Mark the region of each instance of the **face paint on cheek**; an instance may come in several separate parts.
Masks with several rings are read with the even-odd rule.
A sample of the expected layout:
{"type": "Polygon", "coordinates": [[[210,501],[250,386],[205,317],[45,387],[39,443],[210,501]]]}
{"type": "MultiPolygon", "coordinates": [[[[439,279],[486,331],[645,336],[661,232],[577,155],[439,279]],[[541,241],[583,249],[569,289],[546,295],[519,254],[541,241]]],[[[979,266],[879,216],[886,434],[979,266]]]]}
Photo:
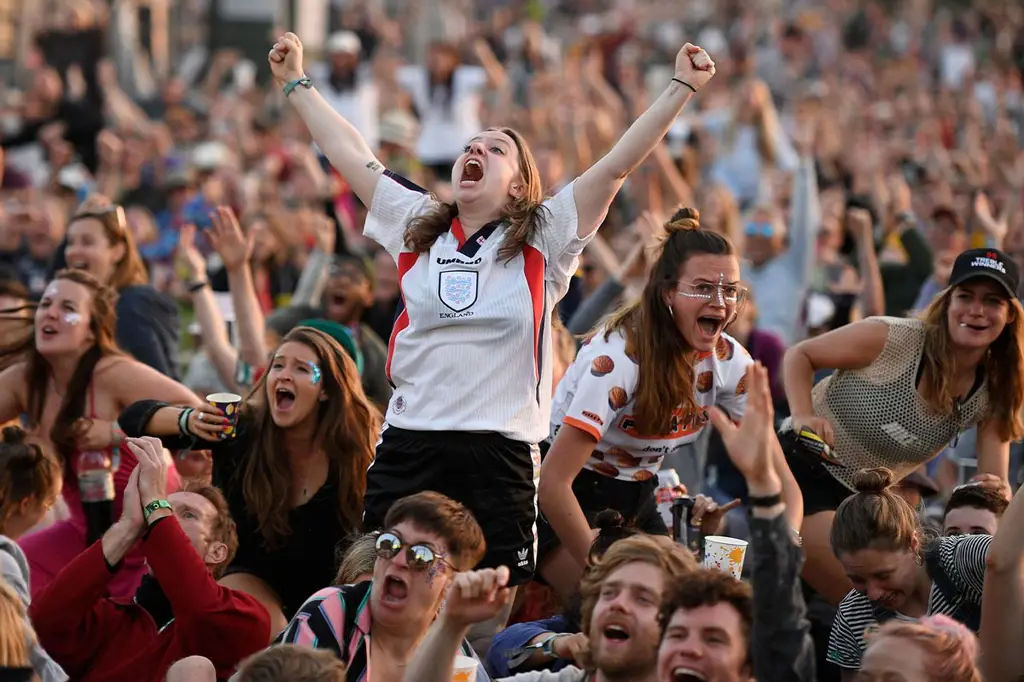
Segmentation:
{"type": "Polygon", "coordinates": [[[439,560],[435,560],[428,569],[426,575],[426,579],[428,586],[432,586],[436,578],[444,572],[444,566],[443,562],[439,560]]]}
{"type": "Polygon", "coordinates": [[[311,382],[313,385],[317,385],[321,382],[322,376],[322,372],[318,365],[310,361],[306,361],[306,363],[309,368],[311,372],[311,382]]]}
{"type": "Polygon", "coordinates": [[[68,325],[72,326],[76,326],[80,324],[82,319],[80,313],[69,312],[64,314],[64,320],[68,325]]]}

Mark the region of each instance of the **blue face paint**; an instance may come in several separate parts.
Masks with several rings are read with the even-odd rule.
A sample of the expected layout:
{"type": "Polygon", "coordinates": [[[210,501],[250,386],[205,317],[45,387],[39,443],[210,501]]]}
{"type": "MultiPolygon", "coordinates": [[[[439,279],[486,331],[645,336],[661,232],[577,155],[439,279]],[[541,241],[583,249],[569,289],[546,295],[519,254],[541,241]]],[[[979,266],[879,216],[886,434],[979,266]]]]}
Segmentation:
{"type": "Polygon", "coordinates": [[[305,361],[310,370],[312,375],[312,379],[311,380],[313,385],[317,385],[321,382],[322,376],[322,372],[318,365],[311,361],[305,361]]]}

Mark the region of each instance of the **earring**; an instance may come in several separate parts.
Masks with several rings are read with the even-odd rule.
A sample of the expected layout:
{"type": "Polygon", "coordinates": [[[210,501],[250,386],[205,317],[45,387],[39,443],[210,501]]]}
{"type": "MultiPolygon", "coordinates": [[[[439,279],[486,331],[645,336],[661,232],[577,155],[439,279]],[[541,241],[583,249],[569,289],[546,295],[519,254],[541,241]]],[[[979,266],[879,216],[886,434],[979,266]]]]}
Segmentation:
{"type": "Polygon", "coordinates": [[[918,566],[922,566],[924,564],[924,560],[922,556],[918,553],[915,557],[915,562],[918,566]]]}

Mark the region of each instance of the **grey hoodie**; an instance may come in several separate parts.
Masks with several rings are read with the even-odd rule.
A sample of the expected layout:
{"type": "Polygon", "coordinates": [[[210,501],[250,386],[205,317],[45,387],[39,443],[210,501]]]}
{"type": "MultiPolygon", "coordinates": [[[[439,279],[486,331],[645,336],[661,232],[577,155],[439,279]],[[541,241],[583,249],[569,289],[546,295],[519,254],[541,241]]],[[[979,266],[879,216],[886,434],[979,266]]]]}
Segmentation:
{"type": "MultiPolygon", "coordinates": [[[[14,590],[19,596],[27,609],[30,602],[29,575],[29,567],[26,557],[18,545],[12,539],[0,534],[0,575],[14,590]]],[[[64,682],[69,679],[60,666],[52,660],[49,655],[36,643],[32,649],[31,656],[32,666],[40,677],[41,682],[64,682]]],[[[26,614],[26,625],[30,625],[26,614]]]]}

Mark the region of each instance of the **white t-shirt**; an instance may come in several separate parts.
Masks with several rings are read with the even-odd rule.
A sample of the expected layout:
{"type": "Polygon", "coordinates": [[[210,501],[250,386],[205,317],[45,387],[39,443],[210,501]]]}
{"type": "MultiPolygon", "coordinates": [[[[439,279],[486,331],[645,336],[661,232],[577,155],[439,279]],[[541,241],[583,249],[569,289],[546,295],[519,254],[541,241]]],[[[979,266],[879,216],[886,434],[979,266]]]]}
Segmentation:
{"type": "Polygon", "coordinates": [[[363,233],[380,244],[397,261],[401,307],[389,341],[386,371],[395,388],[386,416],[387,424],[410,430],[496,432],[516,441],[536,443],[548,436],[552,379],[551,310],[565,294],[580,254],[589,240],[577,238],[578,219],[572,183],[546,202],[546,223],[520,254],[508,261],[497,254],[505,233],[504,224],[492,223],[467,236],[457,220],[424,254],[411,253],[402,241],[409,221],[437,205],[433,198],[405,179],[387,170],[376,188],[363,233]]]}
{"type": "Polygon", "coordinates": [[[353,125],[366,141],[372,150],[377,151],[379,144],[379,91],[368,65],[360,65],[357,69],[355,86],[352,90],[340,91],[334,89],[330,82],[330,68],[325,62],[313,65],[310,72],[320,94],[330,105],[337,112],[353,125]]]}
{"type": "Polygon", "coordinates": [[[673,416],[671,433],[653,436],[640,435],[635,428],[635,398],[640,368],[626,353],[625,337],[618,330],[606,338],[602,329],[583,347],[557,387],[552,410],[552,430],[554,434],[565,423],[592,435],[596,442],[595,450],[583,468],[620,480],[644,481],[655,477],[666,454],[683,445],[697,440],[709,420],[706,408],[715,404],[737,421],[745,414],[746,396],[743,379],[752,359],[745,349],[725,333],[721,336],[714,352],[700,357],[695,368],[695,399],[701,410],[696,414],[684,414],[680,407],[673,416]]]}
{"type": "Polygon", "coordinates": [[[487,74],[483,68],[472,66],[459,66],[453,74],[450,97],[443,98],[444,88],[437,88],[431,95],[427,70],[421,66],[406,66],[398,70],[397,81],[401,87],[410,93],[420,118],[421,125],[417,151],[418,160],[426,164],[453,162],[461,153],[468,140],[484,127],[480,120],[481,97],[480,92],[487,82],[487,74]]]}

